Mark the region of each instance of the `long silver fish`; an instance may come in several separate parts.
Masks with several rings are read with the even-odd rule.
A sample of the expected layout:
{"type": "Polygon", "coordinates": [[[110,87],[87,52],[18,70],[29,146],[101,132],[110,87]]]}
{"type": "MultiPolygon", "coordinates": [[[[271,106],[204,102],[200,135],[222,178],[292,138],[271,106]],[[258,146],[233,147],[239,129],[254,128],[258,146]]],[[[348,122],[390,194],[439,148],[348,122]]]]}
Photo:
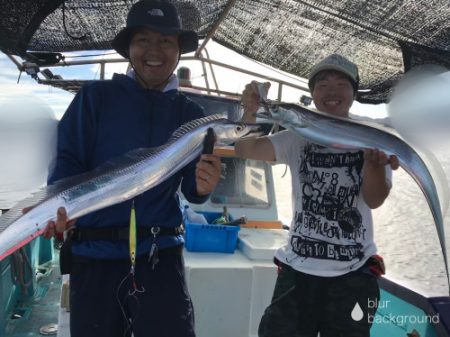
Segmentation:
{"type": "Polygon", "coordinates": [[[69,218],[74,219],[92,212],[130,199],[148,190],[169,178],[201,154],[204,139],[208,128],[214,128],[217,144],[231,144],[238,139],[261,134],[260,125],[248,125],[230,122],[219,115],[213,115],[188,122],[176,130],[166,144],[156,148],[147,148],[135,150],[105,164],[90,172],[61,180],[52,185],[42,188],[36,195],[19,203],[10,210],[0,217],[0,261],[33,239],[42,234],[48,221],[55,220],[56,210],[60,207],[65,207],[69,218]],[[22,208],[33,205],[34,207],[27,213],[22,215],[22,208]]]}
{"type": "Polygon", "coordinates": [[[403,140],[396,132],[377,124],[337,117],[311,109],[306,108],[295,104],[263,102],[264,112],[258,112],[257,116],[277,123],[310,142],[323,146],[341,149],[353,149],[376,148],[381,150],[388,155],[396,155],[402,168],[414,179],[424,194],[433,216],[443,255],[448,281],[450,287],[444,230],[443,215],[447,212],[448,202],[448,186],[443,169],[432,154],[413,147],[403,140]]]}

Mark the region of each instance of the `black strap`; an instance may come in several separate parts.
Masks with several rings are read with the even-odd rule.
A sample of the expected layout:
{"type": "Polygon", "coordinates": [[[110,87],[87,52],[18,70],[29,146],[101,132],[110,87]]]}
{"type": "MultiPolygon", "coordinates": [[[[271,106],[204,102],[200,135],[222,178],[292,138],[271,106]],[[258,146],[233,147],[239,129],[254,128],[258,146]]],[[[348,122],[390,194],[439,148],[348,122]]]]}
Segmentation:
{"type": "MultiPolygon", "coordinates": [[[[74,228],[70,235],[72,240],[77,241],[102,240],[107,241],[129,241],[129,227],[105,227],[103,228],[74,228]]],[[[184,229],[183,226],[173,227],[137,227],[137,239],[140,240],[156,236],[167,235],[180,235],[184,233],[184,229]]]]}
{"type": "Polygon", "coordinates": [[[70,235],[68,235],[66,239],[63,243],[60,248],[60,258],[59,256],[60,269],[61,275],[68,274],[70,274],[72,265],[72,239],[70,235]]]}

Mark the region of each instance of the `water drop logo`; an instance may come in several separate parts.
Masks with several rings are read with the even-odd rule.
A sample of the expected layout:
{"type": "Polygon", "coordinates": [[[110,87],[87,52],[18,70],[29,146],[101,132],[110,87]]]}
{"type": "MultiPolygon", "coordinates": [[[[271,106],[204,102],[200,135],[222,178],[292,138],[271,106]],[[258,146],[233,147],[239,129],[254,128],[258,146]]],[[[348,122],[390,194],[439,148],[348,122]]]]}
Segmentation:
{"type": "Polygon", "coordinates": [[[351,313],[351,316],[354,321],[361,321],[359,320],[363,319],[364,314],[358,302],[356,302],[354,307],[351,313]]]}

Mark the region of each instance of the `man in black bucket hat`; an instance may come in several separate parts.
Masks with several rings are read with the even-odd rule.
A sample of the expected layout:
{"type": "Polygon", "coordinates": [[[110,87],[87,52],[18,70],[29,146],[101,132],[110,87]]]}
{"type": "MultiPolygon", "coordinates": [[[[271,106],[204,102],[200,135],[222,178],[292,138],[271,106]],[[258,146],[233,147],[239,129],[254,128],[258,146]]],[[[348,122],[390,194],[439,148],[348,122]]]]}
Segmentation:
{"type": "Polygon", "coordinates": [[[132,36],[138,31],[143,28],[147,28],[153,31],[166,35],[177,35],[178,39],[180,54],[191,52],[196,50],[198,46],[198,37],[196,32],[182,29],[180,19],[174,6],[170,3],[151,0],[147,1],[143,0],[135,4],[131,9],[128,15],[127,22],[127,26],[120,31],[112,41],[113,48],[123,57],[128,58],[128,49],[132,36]]]}
{"type": "Polygon", "coordinates": [[[132,6],[127,18],[127,26],[120,31],[112,41],[113,48],[122,56],[129,59],[135,73],[138,82],[144,87],[151,88],[164,86],[178,64],[180,55],[184,53],[195,51],[198,46],[198,36],[194,31],[182,30],[181,23],[176,9],[171,3],[151,0],[143,0],[132,6]]]}
{"type": "MultiPolygon", "coordinates": [[[[216,186],[220,176],[220,159],[213,155],[203,155],[165,181],[131,200],[97,211],[76,219],[68,219],[65,208],[58,208],[56,222],[49,222],[44,235],[48,237],[69,230],[60,256],[62,273],[70,273],[70,323],[71,337],[120,337],[132,335],[136,337],[195,337],[193,308],[185,282],[182,252],[183,240],[181,224],[182,218],[178,202],[177,192],[179,185],[188,202],[203,203],[216,186]],[[137,230],[137,247],[132,249],[129,244],[129,233],[134,213],[137,230]],[[132,256],[137,256],[133,266],[132,256]]],[[[197,33],[182,29],[176,8],[171,3],[149,0],[143,0],[131,6],[126,25],[111,42],[116,51],[129,60],[133,68],[127,75],[115,74],[111,80],[92,82],[81,88],[59,123],[57,163],[49,178],[49,183],[68,177],[90,171],[101,165],[134,149],[158,147],[165,143],[176,129],[187,122],[204,116],[203,109],[178,91],[178,79],[174,73],[181,54],[196,50],[198,43],[197,33]]]]}

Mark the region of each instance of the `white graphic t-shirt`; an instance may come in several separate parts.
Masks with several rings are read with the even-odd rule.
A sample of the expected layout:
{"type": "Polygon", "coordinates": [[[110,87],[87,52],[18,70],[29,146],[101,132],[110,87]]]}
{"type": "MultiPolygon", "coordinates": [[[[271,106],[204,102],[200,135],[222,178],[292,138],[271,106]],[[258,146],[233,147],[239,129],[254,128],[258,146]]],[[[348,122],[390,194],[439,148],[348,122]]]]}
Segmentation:
{"type": "MultiPolygon", "coordinates": [[[[288,243],[276,252],[275,257],[282,262],[301,272],[314,275],[329,277],[342,275],[357,269],[363,265],[370,256],[376,254],[376,247],[373,238],[373,225],[371,211],[360,192],[362,183],[363,151],[353,150],[343,150],[323,147],[309,143],[296,135],[288,131],[283,131],[269,137],[274,147],[277,164],[283,163],[289,165],[292,178],[293,218],[291,224],[288,243]]],[[[387,183],[391,185],[392,170],[386,165],[386,175],[387,183]]]]}

